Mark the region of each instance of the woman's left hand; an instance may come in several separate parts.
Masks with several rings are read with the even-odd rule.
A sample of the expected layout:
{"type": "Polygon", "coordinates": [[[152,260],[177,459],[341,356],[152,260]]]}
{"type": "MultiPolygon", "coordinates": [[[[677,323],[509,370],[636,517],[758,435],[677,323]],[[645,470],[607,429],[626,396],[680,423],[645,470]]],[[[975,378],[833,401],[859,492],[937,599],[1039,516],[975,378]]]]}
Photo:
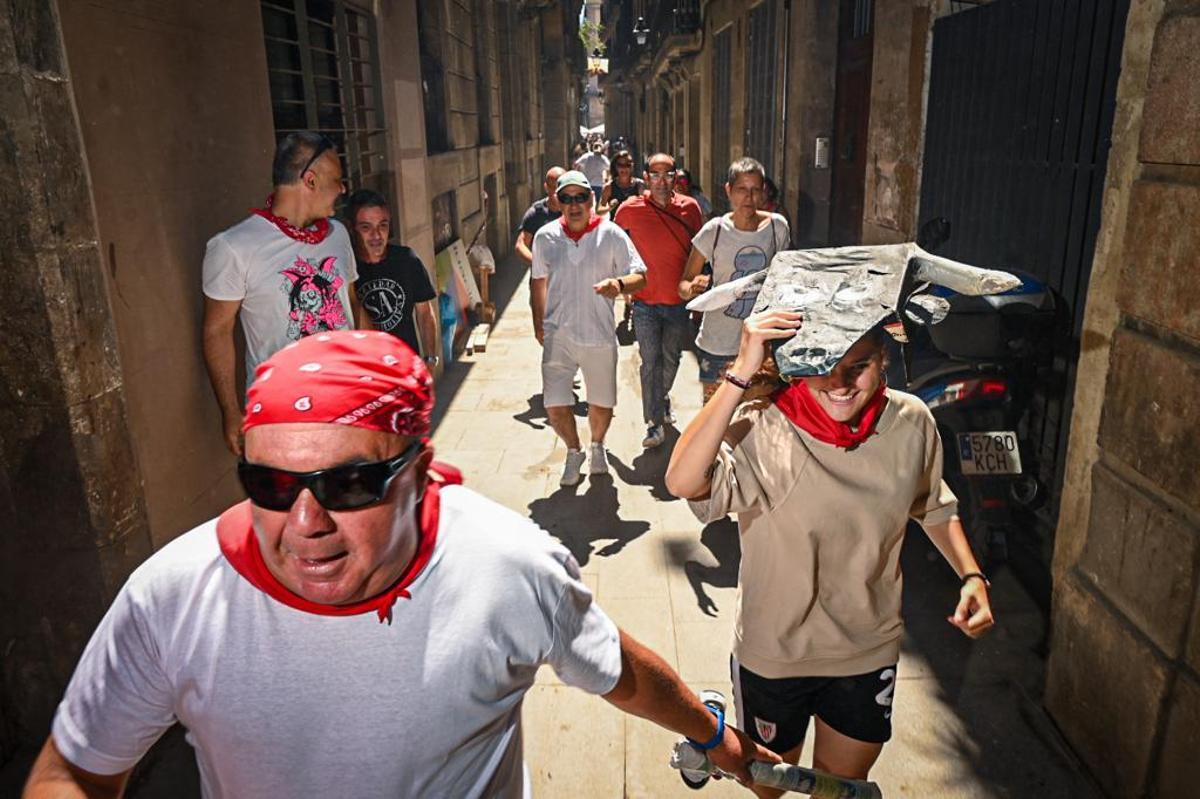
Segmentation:
{"type": "Polygon", "coordinates": [[[993,626],[994,622],[986,584],[984,580],[975,577],[967,580],[963,585],[960,592],[960,599],[953,615],[946,619],[970,638],[977,638],[993,626]]]}

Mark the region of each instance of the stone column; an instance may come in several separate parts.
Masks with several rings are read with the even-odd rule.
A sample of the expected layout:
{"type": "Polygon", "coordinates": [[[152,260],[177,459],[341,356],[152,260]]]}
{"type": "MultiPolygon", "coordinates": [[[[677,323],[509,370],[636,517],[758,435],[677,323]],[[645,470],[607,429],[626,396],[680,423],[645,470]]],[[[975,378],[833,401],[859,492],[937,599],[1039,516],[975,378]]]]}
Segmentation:
{"type": "Polygon", "coordinates": [[[139,470],[132,452],[112,314],[97,234],[88,171],[66,63],[56,5],[39,0],[0,0],[0,265],[0,304],[6,310],[0,319],[0,391],[6,407],[0,423],[0,609],[0,763],[31,755],[47,735],[50,718],[84,644],[129,571],[149,555],[151,545],[139,470]]]}

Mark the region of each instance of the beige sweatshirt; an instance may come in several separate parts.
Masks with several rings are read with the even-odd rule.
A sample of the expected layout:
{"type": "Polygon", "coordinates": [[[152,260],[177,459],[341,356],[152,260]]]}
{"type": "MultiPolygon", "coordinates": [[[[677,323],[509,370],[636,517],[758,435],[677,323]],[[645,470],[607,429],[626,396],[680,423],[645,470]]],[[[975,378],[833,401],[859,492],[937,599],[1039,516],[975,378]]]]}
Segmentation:
{"type": "Polygon", "coordinates": [[[706,524],[732,512],[738,515],[742,553],[732,653],[743,666],[766,678],[858,675],[897,663],[902,629],[900,615],[902,580],[899,558],[907,521],[911,518],[927,527],[947,522],[957,514],[957,500],[942,478],[942,447],[932,415],[917,397],[890,389],[874,435],[850,451],[818,441],[792,424],[773,404],[763,409],[744,408],[737,414],[714,465],[710,499],[691,503],[693,512],[706,524]]]}

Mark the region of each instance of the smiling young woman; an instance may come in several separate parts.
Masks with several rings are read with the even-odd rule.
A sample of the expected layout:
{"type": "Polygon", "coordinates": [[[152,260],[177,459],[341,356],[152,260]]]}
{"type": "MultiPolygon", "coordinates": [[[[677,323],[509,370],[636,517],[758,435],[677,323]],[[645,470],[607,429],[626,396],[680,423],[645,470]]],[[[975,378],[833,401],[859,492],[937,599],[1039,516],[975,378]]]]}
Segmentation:
{"type": "MultiPolygon", "coordinates": [[[[768,310],[749,316],[743,324],[739,350],[718,389],[677,441],[666,476],[668,490],[691,501],[693,512],[706,523],[737,513],[742,553],[731,677],[738,700],[739,725],[790,763],[798,763],[810,719],[815,716],[814,767],[842,776],[864,780],[890,735],[902,623],[900,617],[900,551],[909,519],[919,523],[963,581],[950,623],[974,638],[993,625],[987,587],[957,516],[957,500],[942,479],[942,445],[931,413],[917,397],[887,388],[884,376],[886,333],[878,327],[859,338],[828,374],[798,378],[785,385],[768,375],[765,400],[761,386],[767,344],[795,336],[802,323],[799,312],[768,310]],[[758,402],[746,402],[749,393],[759,394],[758,402]]],[[[761,797],[779,793],[755,787],[761,797]]]]}

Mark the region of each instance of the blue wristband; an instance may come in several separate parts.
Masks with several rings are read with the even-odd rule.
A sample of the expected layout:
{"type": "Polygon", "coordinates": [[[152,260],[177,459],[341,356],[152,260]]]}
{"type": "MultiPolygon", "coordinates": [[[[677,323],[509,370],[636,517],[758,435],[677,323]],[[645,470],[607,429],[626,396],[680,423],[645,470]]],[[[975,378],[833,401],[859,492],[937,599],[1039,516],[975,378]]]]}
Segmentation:
{"type": "Polygon", "coordinates": [[[709,705],[704,706],[718,718],[718,726],[713,738],[703,744],[690,738],[687,740],[698,750],[705,751],[713,749],[722,741],[725,728],[725,719],[723,710],[715,708],[709,705]]]}

